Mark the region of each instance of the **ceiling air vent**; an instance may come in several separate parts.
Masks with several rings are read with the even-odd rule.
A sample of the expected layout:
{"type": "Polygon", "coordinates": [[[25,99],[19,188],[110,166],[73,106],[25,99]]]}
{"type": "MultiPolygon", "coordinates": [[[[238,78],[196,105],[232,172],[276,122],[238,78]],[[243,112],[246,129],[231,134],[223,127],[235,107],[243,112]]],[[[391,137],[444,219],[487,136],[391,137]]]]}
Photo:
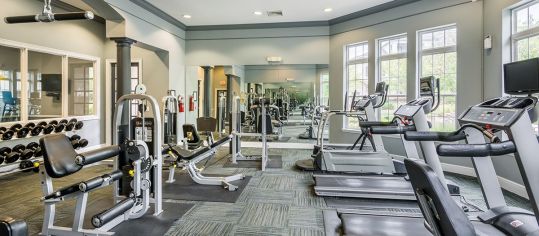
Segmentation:
{"type": "Polygon", "coordinates": [[[272,11],[267,11],[267,16],[271,17],[282,16],[283,16],[283,14],[282,10],[276,10],[272,11]]]}

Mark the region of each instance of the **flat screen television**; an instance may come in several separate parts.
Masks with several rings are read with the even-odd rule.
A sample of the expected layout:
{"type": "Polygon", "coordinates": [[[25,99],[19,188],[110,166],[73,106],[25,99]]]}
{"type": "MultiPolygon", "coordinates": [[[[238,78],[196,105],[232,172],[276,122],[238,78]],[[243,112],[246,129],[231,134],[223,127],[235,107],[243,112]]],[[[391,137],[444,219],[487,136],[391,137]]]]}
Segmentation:
{"type": "Polygon", "coordinates": [[[60,92],[62,87],[62,75],[60,74],[43,74],[41,75],[42,83],[42,91],[51,92],[60,92]]]}
{"type": "Polygon", "coordinates": [[[504,89],[505,93],[510,94],[530,94],[539,92],[539,58],[532,59],[510,63],[504,65],[504,89]]]}

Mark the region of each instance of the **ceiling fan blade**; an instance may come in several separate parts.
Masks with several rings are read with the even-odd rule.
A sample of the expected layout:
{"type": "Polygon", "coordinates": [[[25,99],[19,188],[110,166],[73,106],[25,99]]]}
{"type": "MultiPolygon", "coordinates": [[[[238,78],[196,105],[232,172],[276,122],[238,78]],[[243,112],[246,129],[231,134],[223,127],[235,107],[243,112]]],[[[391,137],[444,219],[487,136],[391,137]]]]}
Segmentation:
{"type": "Polygon", "coordinates": [[[20,16],[4,17],[4,21],[9,24],[24,23],[47,22],[57,21],[78,20],[90,20],[94,19],[94,14],[90,11],[86,11],[84,12],[61,13],[51,14],[42,14],[34,15],[20,16]]]}

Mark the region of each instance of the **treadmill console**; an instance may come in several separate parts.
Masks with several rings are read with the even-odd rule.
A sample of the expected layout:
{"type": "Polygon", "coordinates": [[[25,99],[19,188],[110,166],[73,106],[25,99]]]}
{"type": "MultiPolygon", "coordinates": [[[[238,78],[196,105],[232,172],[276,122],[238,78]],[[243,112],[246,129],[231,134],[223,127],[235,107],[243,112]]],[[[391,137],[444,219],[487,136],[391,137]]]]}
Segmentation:
{"type": "Polygon", "coordinates": [[[354,108],[360,110],[365,108],[370,104],[371,100],[369,97],[363,97],[357,101],[354,106],[354,108]]]}
{"type": "Polygon", "coordinates": [[[493,99],[472,107],[458,119],[461,121],[489,125],[499,127],[507,127],[513,124],[524,112],[528,111],[531,105],[535,104],[534,98],[526,97],[505,97],[501,98],[493,99]]]}
{"type": "MultiPolygon", "coordinates": [[[[394,113],[394,115],[398,116],[411,117],[415,115],[420,109],[424,109],[425,110],[425,106],[431,104],[431,100],[427,98],[419,98],[409,102],[406,104],[399,107],[394,113]]],[[[428,114],[427,110],[424,114],[428,114]]],[[[430,105],[428,109],[430,112],[430,105]]]]}

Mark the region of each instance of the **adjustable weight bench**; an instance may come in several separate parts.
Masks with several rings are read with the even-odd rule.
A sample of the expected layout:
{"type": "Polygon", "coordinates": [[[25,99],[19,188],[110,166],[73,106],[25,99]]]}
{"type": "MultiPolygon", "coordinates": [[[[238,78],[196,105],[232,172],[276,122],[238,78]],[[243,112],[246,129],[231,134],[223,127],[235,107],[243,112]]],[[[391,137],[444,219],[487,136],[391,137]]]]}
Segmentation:
{"type": "MultiPolygon", "coordinates": [[[[220,139],[208,147],[204,147],[194,151],[185,150],[178,146],[169,146],[165,151],[176,158],[176,163],[181,166],[185,167],[193,181],[199,184],[206,185],[220,185],[229,190],[230,191],[235,191],[238,187],[229,182],[240,180],[245,178],[244,174],[239,174],[223,177],[208,177],[201,174],[203,169],[199,169],[196,164],[215,155],[218,147],[230,141],[234,137],[230,135],[221,139],[220,139]]],[[[174,168],[170,168],[169,178],[166,183],[174,183],[174,168]]]]}

